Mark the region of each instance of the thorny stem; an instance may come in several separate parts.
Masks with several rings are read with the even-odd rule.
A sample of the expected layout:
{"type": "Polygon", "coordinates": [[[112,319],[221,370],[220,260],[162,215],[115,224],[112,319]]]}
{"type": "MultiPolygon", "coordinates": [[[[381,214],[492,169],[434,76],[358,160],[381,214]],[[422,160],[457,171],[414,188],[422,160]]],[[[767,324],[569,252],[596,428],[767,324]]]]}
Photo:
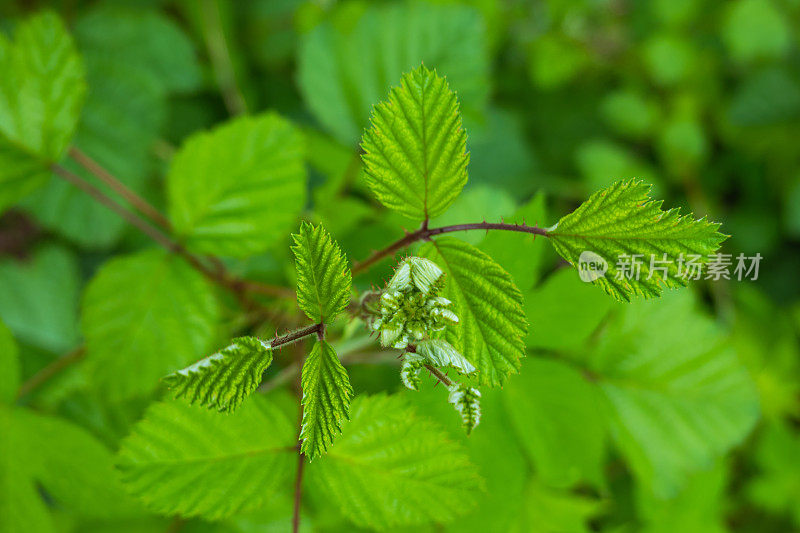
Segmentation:
{"type": "Polygon", "coordinates": [[[165,249],[182,257],[194,268],[211,280],[232,291],[246,308],[257,306],[247,293],[260,293],[268,296],[285,298],[294,297],[294,290],[240,279],[232,275],[223,268],[212,268],[207,265],[199,258],[188,251],[185,247],[151,225],[139,215],[127,209],[100,189],[74,173],[55,163],[51,168],[54,173],[85,192],[98,202],[114,212],[141,231],[165,249]]]}
{"type": "MultiPolygon", "coordinates": [[[[451,387],[454,383],[447,375],[437,368],[429,364],[425,363],[424,366],[433,376],[447,388],[451,387]]],[[[410,344],[406,347],[406,351],[414,353],[417,353],[416,345],[410,344]]]]}
{"type": "Polygon", "coordinates": [[[437,368],[429,364],[424,364],[424,367],[440,381],[447,388],[451,387],[454,383],[447,375],[442,372],[437,368]]]}
{"type": "Polygon", "coordinates": [[[354,275],[364,271],[377,262],[384,258],[393,254],[417,241],[430,239],[430,237],[447,233],[472,230],[500,230],[527,233],[535,235],[548,236],[547,230],[536,226],[502,223],[493,223],[484,222],[480,223],[459,224],[434,228],[428,228],[426,223],[416,231],[410,233],[386,247],[371,254],[367,259],[353,264],[352,272],[354,275]]]}
{"type": "Polygon", "coordinates": [[[323,333],[325,328],[323,323],[318,323],[302,328],[274,338],[270,341],[268,343],[272,349],[293,343],[305,337],[316,333],[319,337],[321,331],[323,333]]]}
{"type": "Polygon", "coordinates": [[[69,151],[69,156],[100,180],[107,185],[152,222],[166,232],[171,232],[171,224],[164,216],[149,203],[130,189],[93,159],[76,147],[71,147],[69,151]]]}

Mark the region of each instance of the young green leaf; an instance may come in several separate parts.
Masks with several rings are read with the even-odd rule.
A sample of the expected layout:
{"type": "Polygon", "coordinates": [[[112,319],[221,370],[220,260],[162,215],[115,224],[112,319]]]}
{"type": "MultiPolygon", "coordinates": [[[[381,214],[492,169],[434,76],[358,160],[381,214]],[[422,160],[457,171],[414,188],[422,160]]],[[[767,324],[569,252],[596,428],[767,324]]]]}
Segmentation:
{"type": "Polygon", "coordinates": [[[689,215],[680,215],[678,209],[661,211],[662,201],[655,201],[649,197],[650,186],[640,181],[628,180],[619,182],[594,194],[577,209],[564,217],[547,233],[557,252],[572,265],[582,269],[580,257],[585,252],[591,252],[593,258],[598,256],[608,265],[604,275],[592,272],[591,280],[616,299],[629,301],[632,296],[656,297],[660,295],[664,287],[686,286],[687,280],[679,274],[680,257],[696,255],[698,264],[708,262],[708,256],[716,251],[726,236],[718,231],[720,224],[709,222],[704,218],[696,220],[689,215]]]}
{"type": "Polygon", "coordinates": [[[404,352],[403,356],[403,360],[400,373],[401,379],[403,383],[408,389],[416,391],[418,390],[421,383],[420,373],[426,362],[424,357],[413,352],[404,352]]]}
{"type": "Polygon", "coordinates": [[[303,366],[301,381],[303,414],[300,438],[302,442],[301,451],[311,459],[326,452],[340,432],[342,422],[349,419],[350,403],[354,393],[347,373],[333,348],[325,340],[320,340],[315,345],[303,366]]]}
{"type": "Polygon", "coordinates": [[[86,341],[88,368],[102,391],[115,398],[125,398],[150,393],[164,375],[182,367],[208,352],[217,322],[218,306],[214,293],[205,278],[181,259],[159,250],[147,250],[134,255],[118,257],[104,265],[87,287],[84,295],[81,325],[86,341]]]}
{"type": "Polygon", "coordinates": [[[75,131],[86,90],[83,65],[72,40],[59,17],[55,13],[47,11],[27,19],[17,27],[13,44],[0,34],[0,111],[0,211],[44,183],[49,175],[47,166],[61,159],[75,131]]]}
{"type": "Polygon", "coordinates": [[[464,374],[471,374],[475,372],[475,367],[449,343],[442,339],[432,339],[419,342],[416,346],[416,353],[424,357],[429,362],[435,366],[440,367],[452,367],[464,374]]]}
{"type": "Polygon", "coordinates": [[[305,204],[306,176],[303,161],[303,142],[299,131],[286,120],[273,113],[258,116],[237,118],[209,132],[201,132],[190,137],[174,157],[167,178],[170,218],[178,235],[184,239],[190,248],[202,253],[241,257],[263,252],[287,233],[305,204]]]}
{"type": "Polygon", "coordinates": [[[343,253],[338,245],[321,225],[314,226],[303,221],[298,234],[293,234],[294,243],[292,247],[295,257],[297,276],[297,297],[299,306],[310,319],[319,322],[330,322],[348,306],[350,299],[352,276],[343,253]]]}
{"type": "Polygon", "coordinates": [[[425,245],[419,253],[438,263],[446,272],[445,296],[454,302],[455,310],[460,323],[447,329],[447,340],[477,368],[480,385],[501,386],[510,374],[518,372],[520,360],[525,354],[524,338],[527,332],[527,323],[522,307],[522,296],[507,273],[491,258],[473,246],[453,238],[444,237],[425,245]]]}
{"type": "Polygon", "coordinates": [[[462,126],[457,98],[444,79],[423,65],[403,75],[400,86],[391,89],[387,100],[376,105],[371,118],[372,126],[365,133],[361,144],[368,185],[380,202],[408,217],[420,220],[428,219],[444,212],[458,195],[466,182],[469,157],[466,151],[466,134],[462,126]]]}
{"type": "Polygon", "coordinates": [[[268,343],[253,337],[241,337],[233,340],[231,344],[222,350],[194,364],[164,377],[165,381],[176,397],[185,398],[191,403],[195,403],[224,412],[232,412],[260,385],[263,373],[272,362],[272,352],[268,343]]]}
{"type": "Polygon", "coordinates": [[[12,403],[15,398],[20,382],[20,363],[18,357],[18,348],[14,339],[9,329],[0,320],[0,404],[7,403],[12,403]]]}
{"type": "Polygon", "coordinates": [[[295,435],[292,421],[276,406],[263,397],[257,395],[232,414],[224,414],[191,406],[183,402],[170,401],[152,405],[130,435],[122,442],[117,461],[123,480],[129,491],[155,512],[169,515],[200,516],[209,520],[215,520],[256,509],[263,505],[274,491],[288,481],[296,456],[293,446],[295,435]]]}
{"type": "Polygon", "coordinates": [[[452,442],[438,426],[421,417],[399,396],[358,396],[353,402],[350,421],[343,425],[342,434],[323,459],[309,465],[309,480],[314,488],[321,487],[325,498],[334,502],[349,519],[361,526],[381,530],[430,522],[444,523],[469,510],[475,502],[481,480],[462,447],[452,442]]]}
{"type": "Polygon", "coordinates": [[[481,394],[479,390],[465,385],[456,383],[449,388],[450,393],[447,401],[452,404],[461,417],[463,425],[468,436],[476,426],[480,423],[481,415],[481,409],[480,402],[481,394]]]}

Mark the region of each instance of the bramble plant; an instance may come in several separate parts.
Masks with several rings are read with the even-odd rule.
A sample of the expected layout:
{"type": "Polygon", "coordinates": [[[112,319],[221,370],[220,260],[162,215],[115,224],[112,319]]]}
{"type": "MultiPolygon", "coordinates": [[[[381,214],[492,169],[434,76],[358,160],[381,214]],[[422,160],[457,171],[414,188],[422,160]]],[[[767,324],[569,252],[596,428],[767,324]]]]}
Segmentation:
{"type": "MultiPolygon", "coordinates": [[[[602,465],[608,438],[638,482],[660,497],[676,493],[688,473],[697,471],[743,439],[756,419],[751,382],[712,322],[680,291],[666,295],[659,307],[644,301],[689,283],[679,265],[688,254],[708,263],[726,238],[718,223],[662,207],[643,180],[623,179],[599,190],[551,226],[524,219],[439,221],[459,199],[469,177],[470,155],[458,97],[435,62],[392,73],[396,84],[374,106],[360,141],[361,182],[378,203],[397,215],[386,219],[398,235],[402,221],[412,220],[416,228],[363,256],[350,256],[323,212],[303,211],[309,205],[303,128],[274,112],[236,117],[211,130],[193,134],[168,158],[164,214],[90,157],[93,99],[91,77],[103,60],[99,51],[84,57],[59,17],[47,11],[19,23],[13,40],[0,39],[0,208],[17,204],[55,179],[73,185],[138,229],[157,245],[112,258],[100,267],[83,294],[80,323],[84,344],[77,355],[95,391],[116,406],[159,395],[125,430],[115,455],[99,450],[109,477],[96,487],[78,472],[68,481],[50,473],[74,450],[103,447],[83,431],[13,403],[20,394],[16,343],[0,323],[0,372],[11,377],[0,391],[0,479],[27,488],[0,504],[0,531],[47,531],[37,482],[58,501],[87,506],[95,492],[106,492],[103,514],[138,517],[145,513],[219,521],[255,511],[290,493],[294,531],[312,514],[323,524],[330,507],[355,526],[378,530],[450,522],[473,509],[487,483],[462,442],[422,413],[447,408],[444,424],[458,423],[471,440],[482,432],[517,431],[539,479],[525,493],[544,508],[575,507],[573,516],[581,516],[581,498],[561,491],[582,484],[603,487],[602,465]],[[520,273],[534,268],[522,248],[548,241],[563,263],[550,275],[553,285],[574,277],[586,251],[604,266],[589,279],[606,310],[619,301],[613,321],[589,320],[583,339],[604,328],[585,349],[569,348],[565,361],[536,356],[522,366],[540,329],[530,278],[522,289],[520,273]],[[347,370],[349,356],[395,363],[392,380],[402,391],[379,391],[347,370]],[[294,289],[248,273],[250,257],[274,253],[295,280],[294,289]],[[25,442],[42,442],[43,434],[50,439],[31,466],[20,466],[25,442]],[[620,257],[644,257],[638,276],[627,276],[620,257]],[[677,434],[679,453],[658,444],[677,434]],[[472,232],[487,236],[481,244],[459,238],[472,232]],[[71,483],[89,487],[78,495],[71,483]]],[[[352,135],[349,117],[331,129],[342,138],[352,135]]],[[[336,196],[322,196],[325,209],[339,209],[336,196]]],[[[77,39],[91,43],[92,32],[78,27],[77,39]]],[[[41,257],[57,266],[59,257],[41,257]]],[[[158,81],[169,83],[166,69],[158,81]]]]}

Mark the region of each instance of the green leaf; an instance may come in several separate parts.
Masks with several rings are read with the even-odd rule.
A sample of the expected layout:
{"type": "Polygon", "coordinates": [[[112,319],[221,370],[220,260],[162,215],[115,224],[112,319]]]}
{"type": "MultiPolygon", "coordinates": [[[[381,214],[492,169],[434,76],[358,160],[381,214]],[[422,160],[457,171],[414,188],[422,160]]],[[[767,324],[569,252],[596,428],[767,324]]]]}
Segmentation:
{"type": "Polygon", "coordinates": [[[1,320],[0,323],[0,404],[5,403],[12,403],[16,397],[17,391],[20,384],[20,362],[18,356],[18,348],[14,339],[10,331],[1,320]]]}
{"type": "Polygon", "coordinates": [[[486,389],[481,399],[483,414],[480,427],[469,436],[465,435],[461,420],[455,416],[451,405],[444,400],[442,388],[427,386],[409,396],[409,400],[423,416],[428,417],[446,429],[451,439],[462,444],[485,482],[485,490],[481,494],[475,507],[448,526],[447,531],[470,533],[483,533],[489,531],[506,531],[512,521],[519,517],[522,495],[530,472],[517,436],[509,429],[510,423],[505,411],[501,397],[506,391],[499,389],[486,389]]]}
{"type": "Polygon", "coordinates": [[[446,341],[442,339],[421,340],[416,346],[416,353],[425,358],[431,364],[438,367],[451,367],[464,374],[473,374],[477,369],[461,354],[451,345],[446,341]]]}
{"type": "Polygon", "coordinates": [[[86,517],[101,518],[115,518],[139,515],[142,511],[138,504],[126,494],[114,470],[113,454],[94,437],[83,429],[62,419],[41,415],[25,410],[18,410],[15,414],[15,430],[25,443],[25,455],[30,475],[43,485],[48,495],[62,507],[86,517]]]}
{"type": "Polygon", "coordinates": [[[286,120],[273,113],[258,116],[237,118],[209,132],[201,132],[190,137],[172,160],[167,180],[170,218],[176,232],[192,250],[208,254],[244,257],[265,251],[288,232],[305,204],[306,177],[303,161],[302,139],[299,131],[286,120]]]}
{"type": "Polygon", "coordinates": [[[518,521],[509,531],[516,533],[560,533],[564,532],[579,533],[588,533],[594,530],[588,525],[588,520],[599,513],[601,509],[601,503],[597,500],[563,491],[550,488],[533,478],[525,491],[522,507],[520,511],[518,521]]]}
{"type": "Polygon", "coordinates": [[[776,7],[772,1],[754,0],[738,0],[726,4],[727,12],[724,18],[721,30],[721,37],[731,56],[736,60],[742,62],[749,62],[764,58],[779,58],[787,52],[792,44],[792,27],[786,17],[786,13],[776,7]]]}
{"type": "Polygon", "coordinates": [[[462,126],[457,97],[444,79],[423,65],[403,75],[400,86],[392,88],[387,99],[374,107],[371,119],[371,128],[366,131],[361,144],[368,186],[382,204],[410,218],[422,220],[442,214],[452,203],[466,183],[469,157],[466,151],[466,133],[462,126]]]}
{"type": "Polygon", "coordinates": [[[596,192],[576,210],[562,218],[554,228],[548,230],[548,235],[558,253],[572,265],[581,268],[580,257],[583,252],[591,252],[606,262],[608,271],[591,281],[617,300],[629,301],[632,296],[656,297],[660,295],[664,287],[678,287],[688,284],[684,277],[678,275],[681,256],[699,255],[698,263],[708,262],[708,255],[716,251],[726,236],[718,232],[720,224],[708,222],[705,217],[697,221],[689,215],[680,215],[678,209],[661,211],[662,201],[652,200],[648,195],[650,187],[639,180],[618,181],[606,189],[596,192]],[[639,255],[640,271],[637,281],[635,272],[620,270],[619,265],[623,256],[628,256],[628,265],[632,264],[634,255],[639,255]],[[667,262],[651,268],[651,256],[655,262],[664,260],[665,255],[667,262]],[[658,268],[667,268],[667,276],[658,268]]]}
{"type": "MultiPolygon", "coordinates": [[[[80,43],[82,54],[86,62],[88,79],[91,89],[84,107],[73,145],[100,164],[131,190],[146,197],[148,179],[154,170],[153,147],[165,120],[166,110],[166,96],[151,75],[108,54],[105,49],[80,43]]],[[[126,222],[117,214],[62,178],[54,174],[45,187],[26,200],[25,205],[45,227],[83,246],[94,248],[109,247],[121,237],[126,227],[126,222]]],[[[66,158],[61,165],[85,179],[96,182],[92,174],[70,158],[66,158]]],[[[105,190],[110,196],[118,198],[112,190],[105,190]]]]}
{"type": "Polygon", "coordinates": [[[447,340],[478,369],[478,380],[481,385],[499,386],[503,384],[509,375],[518,371],[520,367],[520,360],[525,354],[524,341],[527,331],[527,323],[522,307],[522,296],[507,273],[491,258],[473,246],[452,238],[441,238],[422,247],[420,254],[438,263],[447,274],[444,296],[454,302],[455,312],[459,318],[459,324],[447,328],[447,340]]]}
{"type": "Polygon", "coordinates": [[[294,245],[292,247],[295,257],[297,276],[297,296],[299,307],[312,320],[319,322],[330,322],[348,306],[350,299],[352,276],[344,256],[339,246],[321,225],[315,226],[303,221],[298,234],[293,234],[294,245]]]}
{"type": "Polygon", "coordinates": [[[602,412],[598,407],[601,397],[596,389],[575,369],[560,361],[529,357],[524,363],[520,375],[511,380],[504,390],[503,399],[513,427],[536,470],[537,477],[548,486],[569,487],[581,482],[589,482],[597,486],[601,485],[605,450],[606,432],[602,417],[602,412]]]}
{"type": "Polygon", "coordinates": [[[755,457],[758,473],[749,482],[746,488],[748,498],[758,506],[772,513],[791,515],[796,526],[800,527],[800,435],[782,421],[765,427],[757,442],[755,457]]]}
{"type": "Polygon", "coordinates": [[[348,375],[333,348],[324,339],[317,342],[304,363],[301,378],[303,414],[301,432],[302,450],[311,460],[327,451],[340,431],[342,423],[349,418],[350,404],[353,394],[348,375]]]}
{"type": "Polygon", "coordinates": [[[34,255],[23,262],[9,258],[0,260],[0,316],[19,341],[60,355],[64,352],[72,349],[79,343],[78,318],[78,306],[80,283],[78,264],[74,255],[63,248],[55,246],[47,246],[35,250],[34,255]]]}
{"type": "Polygon", "coordinates": [[[309,481],[313,487],[321,489],[325,497],[339,507],[344,515],[358,525],[380,530],[433,522],[444,523],[467,511],[475,502],[480,484],[476,471],[461,447],[452,442],[440,428],[415,413],[400,396],[359,396],[353,402],[350,421],[343,425],[342,434],[324,458],[309,465],[309,481]]]}
{"type": "Polygon", "coordinates": [[[601,326],[603,320],[613,308],[624,305],[613,300],[587,283],[582,282],[571,269],[561,269],[550,275],[535,289],[525,294],[525,312],[528,319],[534,326],[530,329],[526,341],[527,347],[548,350],[569,351],[582,350],[587,339],[601,326]]]}
{"type": "Polygon", "coordinates": [[[0,531],[33,531],[47,533],[55,530],[50,514],[29,472],[30,466],[23,455],[26,445],[24,437],[17,429],[15,413],[5,406],[0,405],[0,496],[0,531]]]}
{"type": "Polygon", "coordinates": [[[287,483],[297,458],[294,448],[295,435],[292,421],[279,408],[264,397],[256,396],[231,415],[197,408],[178,401],[153,404],[122,444],[118,457],[118,466],[127,489],[155,512],[168,515],[177,514],[185,517],[200,516],[211,521],[256,509],[263,505],[274,491],[287,483]]]}
{"type": "Polygon", "coordinates": [[[672,533],[676,531],[711,533],[726,533],[730,531],[726,524],[728,517],[728,502],[725,497],[727,488],[730,482],[727,461],[722,459],[708,469],[702,470],[692,475],[680,492],[674,497],[667,499],[661,499],[645,490],[637,490],[637,514],[646,525],[641,531],[647,533],[672,533]]]}
{"type": "Polygon", "coordinates": [[[481,394],[479,390],[462,384],[456,383],[449,387],[450,394],[447,401],[452,404],[461,417],[463,426],[468,436],[480,422],[481,418],[481,403],[480,405],[481,394]]]}
{"type": "Polygon", "coordinates": [[[352,5],[349,13],[344,6],[338,14],[348,22],[338,25],[333,21],[321,24],[303,38],[299,59],[299,84],[305,101],[322,125],[341,142],[349,146],[355,145],[366,127],[372,106],[384,97],[397,76],[423,63],[437,69],[459,95],[465,116],[478,118],[482,113],[488,91],[488,66],[484,27],[479,13],[465,6],[441,5],[416,2],[370,7],[353,22],[352,5]]]}
{"type": "Polygon", "coordinates": [[[186,92],[199,88],[203,79],[193,43],[180,27],[169,18],[155,10],[139,7],[135,8],[107,5],[100,5],[85,13],[76,23],[75,33],[80,49],[102,50],[105,56],[145,74],[164,92],[186,92]]]}
{"type": "Polygon", "coordinates": [[[191,403],[195,403],[224,412],[233,412],[260,385],[263,374],[272,362],[272,351],[267,343],[255,337],[241,337],[233,340],[231,344],[222,350],[183,369],[166,376],[164,380],[172,390],[176,398],[184,398],[191,403]]]}
{"type": "Polygon", "coordinates": [[[179,258],[158,250],[148,250],[133,255],[116,257],[104,265],[89,284],[84,295],[81,322],[87,350],[87,363],[98,387],[112,398],[126,398],[151,392],[163,376],[186,365],[209,351],[218,317],[218,306],[212,289],[204,277],[179,258]]]}
{"type": "Polygon", "coordinates": [[[0,81],[0,210],[14,203],[43,183],[48,176],[47,167],[61,159],[75,131],[85,93],[84,68],[73,42],[57,15],[47,10],[28,19],[17,26],[13,44],[0,35],[0,72],[4,73],[0,81]]]}
{"type": "Polygon", "coordinates": [[[687,475],[706,467],[745,438],[758,418],[759,408],[757,394],[752,380],[714,321],[697,312],[690,292],[682,291],[666,295],[661,300],[638,301],[621,309],[618,319],[610,325],[595,349],[588,353],[588,370],[597,380],[604,396],[613,439],[642,486],[662,498],[674,495],[684,483],[687,475]]]}

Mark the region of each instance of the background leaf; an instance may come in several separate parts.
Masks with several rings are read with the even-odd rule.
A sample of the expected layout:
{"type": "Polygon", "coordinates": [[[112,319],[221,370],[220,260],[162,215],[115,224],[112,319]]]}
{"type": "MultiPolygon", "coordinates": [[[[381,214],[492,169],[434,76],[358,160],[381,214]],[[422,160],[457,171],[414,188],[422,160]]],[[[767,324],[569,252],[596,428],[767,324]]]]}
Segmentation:
{"type": "Polygon", "coordinates": [[[444,79],[423,65],[403,75],[399,86],[391,89],[387,98],[373,108],[370,127],[363,136],[361,144],[367,182],[373,193],[382,204],[410,218],[422,220],[437,216],[446,210],[460,192],[467,180],[466,134],[461,124],[457,98],[444,79]]]}
{"type": "Polygon", "coordinates": [[[291,249],[294,253],[297,276],[297,298],[300,309],[313,321],[329,323],[349,305],[351,290],[351,274],[346,259],[338,245],[321,225],[316,226],[303,222],[298,234],[293,234],[294,244],[291,249]]]}
{"type": "MultiPolygon", "coordinates": [[[[194,87],[199,81],[199,66],[188,37],[167,18],[149,9],[101,5],[83,14],[76,22],[74,31],[79,50],[86,63],[88,84],[90,88],[73,145],[99,163],[130,189],[157,204],[161,203],[161,195],[152,191],[151,175],[156,168],[155,147],[166,120],[170,92],[194,87]]],[[[52,176],[47,185],[28,200],[25,205],[45,227],[83,246],[94,248],[105,248],[117,243],[127,225],[119,216],[58,176],[52,176]]],[[[61,164],[73,172],[93,182],[95,178],[81,166],[66,158],[61,164]]],[[[98,184],[109,195],[116,197],[115,193],[98,184]]]]}
{"type": "Polygon", "coordinates": [[[416,3],[370,7],[353,23],[353,12],[345,14],[349,24],[339,24],[335,21],[323,23],[304,37],[299,60],[299,82],[304,98],[319,121],[341,143],[352,146],[356,144],[366,126],[372,105],[384,98],[390,86],[396,82],[399,73],[406,72],[422,63],[435,67],[459,95],[463,111],[469,117],[480,116],[487,93],[487,73],[486,48],[483,24],[476,12],[463,6],[434,5],[416,3]]]}
{"type": "Polygon", "coordinates": [[[4,405],[0,405],[0,497],[0,529],[7,531],[23,531],[31,528],[46,533],[55,530],[50,514],[27,470],[29,466],[25,460],[24,452],[26,444],[21,433],[17,430],[14,413],[4,405]]]}
{"type": "Polygon", "coordinates": [[[419,254],[436,262],[447,274],[444,295],[455,304],[455,312],[459,318],[459,325],[447,328],[447,340],[478,369],[477,379],[481,385],[501,386],[509,375],[519,370],[521,358],[525,356],[523,340],[526,334],[527,324],[522,307],[522,297],[508,274],[488,256],[473,246],[455,239],[445,237],[425,245],[419,254]]]}
{"type": "Polygon", "coordinates": [[[184,366],[192,360],[208,352],[214,336],[218,315],[218,306],[213,292],[206,279],[179,258],[169,256],[160,250],[147,250],[133,255],[117,257],[103,266],[85,290],[81,326],[86,340],[87,362],[97,385],[111,397],[125,398],[150,393],[163,376],[184,366]]]}
{"type": "Polygon", "coordinates": [[[606,429],[602,419],[602,410],[597,407],[601,398],[596,389],[575,369],[562,362],[532,357],[525,361],[519,375],[510,380],[504,391],[503,399],[513,426],[536,471],[537,478],[549,486],[570,487],[581,481],[589,482],[597,486],[602,484],[605,451],[606,429]]]}
{"type": "Polygon", "coordinates": [[[9,329],[0,320],[0,403],[12,403],[16,397],[17,390],[20,383],[20,365],[18,357],[18,348],[14,339],[9,329]]]}
{"type": "Polygon", "coordinates": [[[19,340],[50,352],[60,354],[75,347],[79,341],[78,320],[78,304],[80,285],[78,265],[74,255],[65,249],[57,246],[45,246],[35,251],[31,257],[21,261],[10,258],[0,259],[0,316],[19,340]]]}
{"type": "Polygon", "coordinates": [[[617,446],[642,484],[658,496],[665,497],[675,494],[682,485],[688,474],[711,465],[715,458],[723,454],[747,435],[758,417],[758,401],[753,384],[745,369],[711,320],[696,311],[690,293],[683,291],[663,297],[664,305],[641,301],[622,309],[619,317],[589,359],[589,370],[599,374],[599,384],[607,403],[612,435],[617,446]]]}
{"type": "Polygon", "coordinates": [[[309,465],[309,481],[322,490],[325,495],[339,506],[342,513],[356,524],[377,529],[424,523],[433,520],[445,522],[466,511],[474,504],[479,484],[476,472],[460,446],[453,444],[436,425],[419,416],[399,396],[358,396],[351,407],[351,420],[343,425],[342,434],[325,457],[309,465]]]}
{"type": "Polygon", "coordinates": [[[111,5],[100,5],[82,15],[74,30],[82,49],[89,48],[106,57],[125,64],[127,68],[143,72],[165,92],[184,92],[196,89],[201,85],[202,77],[193,43],[177,24],[156,10],[138,7],[133,8],[111,5]]]}
{"type": "Polygon", "coordinates": [[[238,118],[212,131],[194,134],[173,158],[167,179],[170,217],[176,231],[193,250],[204,253],[234,256],[245,256],[264,251],[287,233],[305,203],[305,170],[303,164],[302,138],[296,128],[277,115],[270,113],[254,117],[238,118]]]}
{"type": "Polygon", "coordinates": [[[156,512],[169,515],[177,513],[183,516],[199,516],[213,520],[256,509],[264,504],[274,490],[287,482],[295,461],[293,421],[265,397],[255,397],[232,414],[217,413],[177,401],[154,404],[135,427],[133,433],[124,440],[117,460],[124,483],[130,491],[156,512]]]}
{"type": "Polygon", "coordinates": [[[48,495],[56,501],[58,505],[83,516],[106,519],[141,515],[142,510],[124,491],[113,468],[113,457],[110,451],[86,431],[59,418],[44,416],[25,410],[19,410],[15,415],[16,431],[24,436],[24,457],[31,474],[46,490],[48,495]]]}
{"type": "Polygon", "coordinates": [[[332,346],[323,340],[318,340],[303,365],[301,384],[303,395],[302,401],[303,415],[300,438],[302,442],[301,451],[311,459],[327,451],[335,439],[341,432],[342,423],[349,419],[350,403],[354,393],[347,373],[332,346]]]}
{"type": "Polygon", "coordinates": [[[75,130],[85,94],[84,69],[72,39],[58,16],[52,12],[42,12],[17,25],[13,44],[0,35],[0,69],[4,74],[0,82],[0,210],[15,202],[44,182],[47,176],[46,167],[61,158],[75,130]]]}

